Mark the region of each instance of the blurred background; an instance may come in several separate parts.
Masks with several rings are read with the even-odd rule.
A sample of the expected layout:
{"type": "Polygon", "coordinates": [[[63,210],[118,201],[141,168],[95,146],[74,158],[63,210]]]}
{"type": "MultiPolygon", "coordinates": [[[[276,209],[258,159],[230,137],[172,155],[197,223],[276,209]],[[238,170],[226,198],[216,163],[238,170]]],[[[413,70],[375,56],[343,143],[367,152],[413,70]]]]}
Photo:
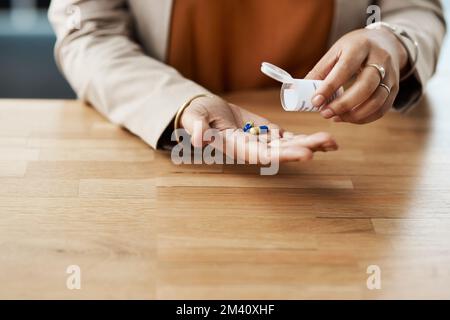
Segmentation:
{"type": "MultiPolygon", "coordinates": [[[[68,84],[60,74],[54,62],[53,55],[53,49],[55,37],[48,21],[46,13],[50,0],[0,0],[0,98],[74,98],[75,95],[68,84]]],[[[447,20],[450,21],[450,0],[443,0],[446,10],[447,20]]],[[[450,53],[450,44],[448,40],[445,45],[444,55],[450,53]]],[[[440,68],[448,68],[450,64],[442,62],[440,68]]]]}
{"type": "Polygon", "coordinates": [[[53,31],[47,19],[47,9],[51,0],[0,0],[0,98],[74,98],[75,95],[68,84],[60,74],[54,62],[53,53],[55,38],[53,31]]]}

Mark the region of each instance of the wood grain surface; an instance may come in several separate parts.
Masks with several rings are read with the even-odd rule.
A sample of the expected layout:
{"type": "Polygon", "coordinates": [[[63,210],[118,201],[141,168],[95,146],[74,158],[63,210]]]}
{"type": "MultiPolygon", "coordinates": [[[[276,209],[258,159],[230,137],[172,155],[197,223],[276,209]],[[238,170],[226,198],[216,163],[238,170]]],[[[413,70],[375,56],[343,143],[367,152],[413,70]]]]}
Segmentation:
{"type": "Polygon", "coordinates": [[[450,298],[450,115],[449,72],[440,72],[429,86],[427,96],[418,108],[406,115],[391,113],[376,123],[363,126],[329,123],[315,114],[282,112],[276,91],[237,93],[227,97],[232,101],[269,118],[290,130],[305,133],[328,131],[335,135],[341,147],[339,153],[317,154],[315,161],[307,164],[294,163],[282,166],[279,175],[271,177],[260,176],[258,168],[251,166],[174,166],[167,152],[153,150],[128,132],[108,122],[90,107],[76,101],[0,100],[0,299],[95,298],[105,299],[226,298],[276,299],[325,298],[450,298]],[[82,290],[68,290],[66,268],[70,265],[79,265],[82,271],[82,290]],[[369,291],[366,286],[368,265],[378,265],[382,272],[382,289],[369,291]]]}

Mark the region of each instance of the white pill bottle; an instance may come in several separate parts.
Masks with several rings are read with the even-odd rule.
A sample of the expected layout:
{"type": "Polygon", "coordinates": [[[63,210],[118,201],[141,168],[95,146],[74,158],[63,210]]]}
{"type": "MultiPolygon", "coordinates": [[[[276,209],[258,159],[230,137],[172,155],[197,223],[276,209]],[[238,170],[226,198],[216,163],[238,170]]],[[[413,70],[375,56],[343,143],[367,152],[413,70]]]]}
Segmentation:
{"type": "MultiPolygon", "coordinates": [[[[313,106],[311,101],[323,81],[319,80],[294,79],[288,72],[272,64],[266,62],[262,62],[261,71],[270,78],[282,83],[280,98],[282,106],[286,111],[295,112],[319,112],[320,109],[313,106]]],[[[329,100],[327,104],[343,94],[343,88],[340,88],[329,100]]]]}

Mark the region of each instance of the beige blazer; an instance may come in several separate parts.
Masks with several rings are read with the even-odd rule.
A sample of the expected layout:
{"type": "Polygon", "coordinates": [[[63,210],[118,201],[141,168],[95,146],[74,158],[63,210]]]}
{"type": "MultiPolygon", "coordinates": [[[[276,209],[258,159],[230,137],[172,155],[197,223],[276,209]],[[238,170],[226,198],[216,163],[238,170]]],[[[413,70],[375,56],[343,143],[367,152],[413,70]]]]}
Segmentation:
{"type": "MultiPolygon", "coordinates": [[[[91,104],[113,122],[125,127],[155,148],[163,132],[172,121],[178,109],[188,100],[195,95],[208,92],[205,88],[183,77],[173,68],[165,64],[172,5],[172,0],[53,0],[49,12],[49,18],[58,37],[55,52],[57,63],[80,98],[91,104]]],[[[380,6],[383,21],[402,27],[419,42],[420,55],[416,73],[413,80],[402,86],[397,105],[404,109],[416,102],[422,93],[425,84],[434,73],[445,31],[445,25],[440,0],[337,0],[333,26],[329,41],[330,45],[347,32],[364,27],[367,23],[368,16],[366,12],[369,5],[376,4],[380,6]]]]}

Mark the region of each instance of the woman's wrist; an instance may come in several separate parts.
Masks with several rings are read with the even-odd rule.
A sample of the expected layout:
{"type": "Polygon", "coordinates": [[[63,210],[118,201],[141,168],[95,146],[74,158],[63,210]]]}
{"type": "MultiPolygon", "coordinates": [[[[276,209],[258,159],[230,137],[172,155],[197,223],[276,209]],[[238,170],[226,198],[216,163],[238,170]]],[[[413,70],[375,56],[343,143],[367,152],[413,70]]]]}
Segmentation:
{"type": "Polygon", "coordinates": [[[182,128],[182,123],[181,119],[184,112],[193,102],[195,100],[196,100],[200,98],[207,97],[209,96],[206,94],[199,94],[189,99],[178,111],[175,117],[174,124],[174,129],[176,137],[176,139],[179,143],[179,138],[177,132],[177,130],[182,128]]]}

